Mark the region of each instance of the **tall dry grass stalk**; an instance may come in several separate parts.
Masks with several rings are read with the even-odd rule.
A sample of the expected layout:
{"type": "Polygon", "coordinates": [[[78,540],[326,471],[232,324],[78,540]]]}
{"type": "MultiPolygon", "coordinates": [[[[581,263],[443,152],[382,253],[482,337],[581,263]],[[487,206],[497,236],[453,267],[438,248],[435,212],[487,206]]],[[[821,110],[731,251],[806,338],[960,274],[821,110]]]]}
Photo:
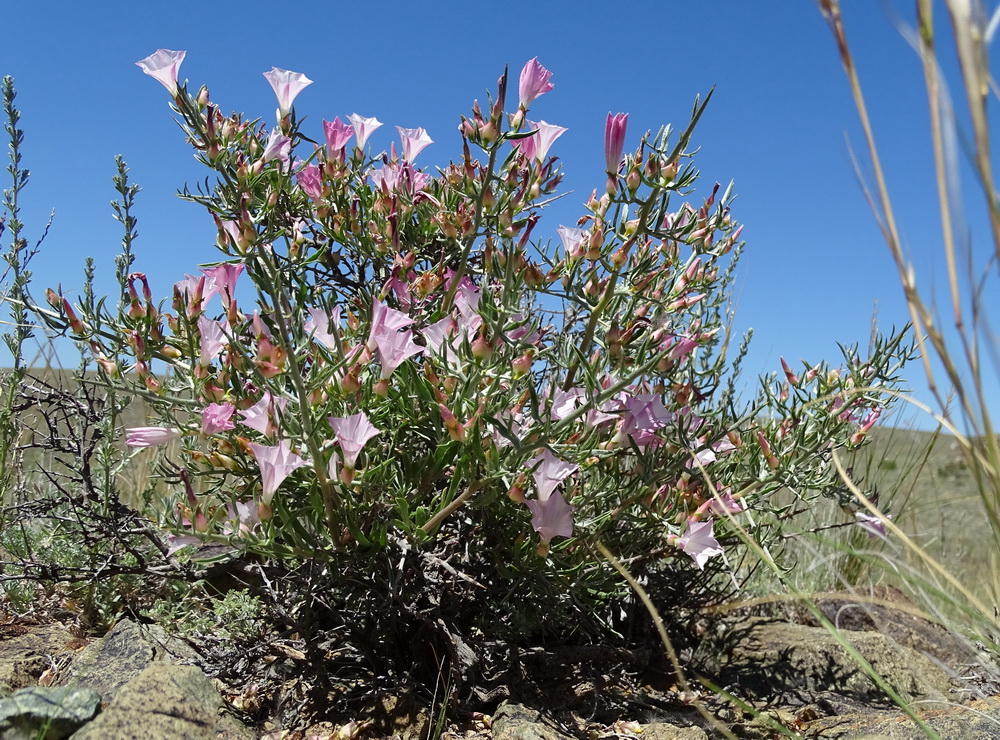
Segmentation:
{"type": "MultiPolygon", "coordinates": [[[[1000,274],[1000,248],[1000,211],[991,160],[991,133],[987,117],[988,98],[997,91],[990,74],[987,47],[991,33],[980,4],[974,0],[945,0],[957,52],[964,96],[952,98],[941,70],[932,0],[918,0],[914,46],[921,60],[926,88],[939,212],[942,226],[941,248],[947,267],[949,314],[937,311],[918,289],[918,270],[905,253],[857,69],[837,0],[821,0],[820,4],[832,30],[857,109],[873,173],[874,187],[865,192],[892,256],[916,334],[930,391],[937,408],[928,410],[957,442],[968,470],[976,482],[982,512],[989,524],[993,539],[983,546],[1000,553],[1000,448],[992,419],[987,384],[998,373],[996,341],[990,336],[986,316],[987,300],[1000,274]],[[971,245],[963,249],[956,232],[963,209],[974,204],[963,202],[957,188],[962,166],[955,141],[965,141],[967,158],[974,171],[984,198],[993,250],[979,269],[974,266],[977,255],[971,245]],[[967,114],[972,130],[970,135],[960,136],[957,121],[960,113],[967,114]],[[969,265],[963,275],[960,265],[969,265]]],[[[954,597],[964,601],[987,623],[997,626],[994,610],[954,578],[946,578],[954,597]]],[[[943,575],[940,565],[920,550],[920,559],[938,575],[943,575]]],[[[902,532],[883,517],[887,527],[897,536],[902,532]]],[[[917,543],[903,539],[908,549],[919,551],[917,543]]]]}

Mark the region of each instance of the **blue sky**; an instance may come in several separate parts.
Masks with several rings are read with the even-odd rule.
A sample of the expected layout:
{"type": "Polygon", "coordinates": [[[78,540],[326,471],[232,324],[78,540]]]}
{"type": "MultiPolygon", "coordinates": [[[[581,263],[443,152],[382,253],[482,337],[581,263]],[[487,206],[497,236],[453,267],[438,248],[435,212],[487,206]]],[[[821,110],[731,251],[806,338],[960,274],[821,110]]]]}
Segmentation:
{"type": "MultiPolygon", "coordinates": [[[[459,151],[458,117],[494,86],[506,63],[515,74],[534,55],[553,72],[554,91],[535,103],[535,116],[569,128],[552,152],[563,159],[569,196],[543,218],[534,236],[553,238],[560,223],[572,224],[593,187],[603,185],[603,122],[608,111],[630,113],[628,148],[645,129],[686,124],[694,99],[715,87],[714,97],[695,136],[703,188],[733,180],[739,197],[733,209],[747,243],[736,294],[736,331],[755,328],[754,346],[745,367],[748,376],[779,370],[779,354],[793,362],[837,357],[837,342],[866,344],[874,306],[885,329],[907,320],[893,265],[855,176],[847,142],[867,161],[857,119],[831,34],[813,2],[655,1],[495,3],[297,2],[283,10],[274,2],[79,3],[6,1],[0,73],[14,75],[26,138],[22,155],[33,176],[22,201],[29,238],[39,235],[51,208],[56,218],[34,269],[36,291],[60,282],[68,294],[79,289],[86,255],[98,261],[98,288],[110,293],[121,231],[110,215],[115,154],[123,154],[140,186],[137,269],[149,273],[155,292],[166,297],[173,282],[213,257],[214,227],[200,208],[175,198],[176,189],[205,177],[171,118],[166,91],[133,63],[159,48],[188,50],[181,72],[195,88],[204,82],[223,111],[237,110],[271,119],[276,102],[262,73],[275,66],[305,73],[315,82],[296,99],[296,110],[321,137],[320,120],[357,112],[388,124],[371,139],[373,147],[389,147],[397,126],[426,128],[435,143],[421,155],[420,165],[444,164],[459,151]]],[[[894,12],[909,20],[912,2],[845,2],[845,15],[907,247],[921,269],[922,285],[945,298],[926,105],[919,60],[889,18],[894,12]]],[[[987,250],[986,234],[969,214],[976,249],[987,250]]],[[[918,396],[926,397],[916,363],[911,370],[918,396]]],[[[970,187],[966,197],[979,208],[981,199],[970,187]]]]}

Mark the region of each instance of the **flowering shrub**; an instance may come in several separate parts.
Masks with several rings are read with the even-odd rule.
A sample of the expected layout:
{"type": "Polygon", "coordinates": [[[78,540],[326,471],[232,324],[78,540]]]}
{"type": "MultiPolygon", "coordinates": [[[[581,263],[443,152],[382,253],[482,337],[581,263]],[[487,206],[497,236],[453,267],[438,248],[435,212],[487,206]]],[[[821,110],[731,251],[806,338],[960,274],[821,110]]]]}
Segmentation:
{"type": "Polygon", "coordinates": [[[160,417],[155,426],[126,429],[127,445],[168,449],[176,500],[159,513],[173,553],[190,544],[221,541],[281,562],[328,562],[333,600],[414,603],[429,584],[467,596],[446,608],[497,631],[541,624],[606,624],[625,588],[593,549],[598,540],[662,596],[703,602],[719,595],[740,572],[741,537],[767,548],[786,514],[769,500],[784,487],[804,499],[838,492],[831,451],[860,445],[897,385],[897,371],[909,353],[901,334],[876,340],[868,359],[848,349],[841,365],[806,365],[763,379],[757,399],[741,402],[736,381],[746,342],[729,362],[726,302],[742,234],[730,211],[731,192],[715,186],[701,202],[687,202],[698,176],[688,147],[707,100],[696,104],[689,125],[676,136],[669,128],[629,143],[628,114],[607,115],[604,145],[607,178],[553,241],[543,234],[539,219],[561,183],[557,138],[567,129],[537,119],[532,109],[553,87],[550,72],[533,59],[521,71],[514,107],[506,73],[487,107],[475,104],[459,125],[463,157],[436,171],[415,164],[433,142],[425,130],[398,128],[399,145],[374,155],[366,144],[381,122],[355,114],[303,132],[293,101],[312,80],[279,68],[264,74],[278,98],[275,126],[223,113],[204,87],[192,95],[177,76],[184,53],[161,50],[137,64],[167,88],[174,112],[201,162],[214,172],[214,188],[182,195],[206,209],[217,229],[218,260],[178,279],[169,306],[153,299],[145,274],[121,271],[122,299],[118,313],[96,300],[77,305],[49,290],[45,319],[87,345],[106,383],[148,401],[160,417]]]}

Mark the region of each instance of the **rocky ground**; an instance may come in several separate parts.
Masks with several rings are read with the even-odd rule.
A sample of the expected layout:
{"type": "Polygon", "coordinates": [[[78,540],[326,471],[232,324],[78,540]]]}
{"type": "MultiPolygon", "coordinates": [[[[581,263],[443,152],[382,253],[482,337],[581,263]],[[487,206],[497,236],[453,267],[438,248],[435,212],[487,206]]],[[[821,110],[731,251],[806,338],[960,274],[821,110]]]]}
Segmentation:
{"type": "MultiPolygon", "coordinates": [[[[698,668],[682,687],[656,649],[628,650],[595,646],[530,649],[508,646],[504,661],[516,665],[518,677],[488,691],[468,687],[461,705],[444,706],[445,686],[399,685],[372,689],[362,698],[348,684],[315,695],[324,666],[306,657],[294,639],[272,640],[235,683],[208,642],[191,642],[167,635],[160,627],[124,620],[98,639],[54,619],[6,617],[0,629],[0,729],[5,740],[69,737],[92,740],[205,738],[250,739],[357,738],[537,740],[627,738],[654,740],[733,737],[920,738],[926,734],[890,700],[886,688],[913,703],[922,720],[943,738],[1000,738],[1000,671],[983,649],[922,618],[898,590],[883,587],[866,594],[847,594],[818,602],[823,614],[840,628],[842,637],[886,680],[882,688],[865,675],[846,648],[805,609],[791,619],[737,613],[700,625],[701,641],[684,659],[698,668]],[[700,677],[722,688],[726,699],[703,688],[700,677]]],[[[477,669],[486,676],[488,665],[481,659],[477,669]]],[[[329,645],[331,661],[339,646],[329,645]]]]}

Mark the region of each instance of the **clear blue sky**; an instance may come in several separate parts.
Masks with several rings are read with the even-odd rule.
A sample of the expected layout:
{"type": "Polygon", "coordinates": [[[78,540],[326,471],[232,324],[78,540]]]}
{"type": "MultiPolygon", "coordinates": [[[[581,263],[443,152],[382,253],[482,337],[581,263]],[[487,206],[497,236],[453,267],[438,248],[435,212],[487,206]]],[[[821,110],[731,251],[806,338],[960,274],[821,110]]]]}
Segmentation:
{"type": "MultiPolygon", "coordinates": [[[[51,208],[56,218],[35,270],[35,290],[60,283],[68,293],[79,289],[85,255],[97,259],[100,289],[110,293],[121,231],[110,212],[115,154],[123,154],[143,191],[139,197],[138,269],[150,274],[155,292],[166,297],[173,282],[214,256],[215,227],[199,207],[176,199],[175,190],[208,174],[194,160],[169,112],[167,92],[133,63],[159,48],[188,50],[180,77],[208,86],[216,104],[270,120],[276,101],[262,73],[274,66],[302,72],[315,81],[295,102],[319,139],[321,119],[357,112],[388,124],[372,137],[372,147],[389,147],[397,126],[425,128],[436,142],[421,155],[421,165],[444,164],[459,151],[458,116],[495,84],[506,63],[515,74],[534,55],[554,73],[555,90],[535,103],[533,115],[569,128],[552,151],[563,159],[570,196],[543,218],[534,236],[553,238],[560,223],[572,223],[592,187],[603,185],[603,122],[608,111],[630,113],[628,148],[645,129],[686,122],[695,96],[717,89],[696,136],[703,187],[735,181],[735,218],[745,224],[746,251],[738,282],[736,328],[756,330],[747,376],[779,370],[779,354],[794,362],[837,356],[837,343],[866,342],[876,301],[883,327],[907,321],[894,269],[853,172],[846,140],[862,152],[863,141],[832,37],[813,2],[547,1],[520,4],[452,2],[245,2],[94,3],[6,0],[0,73],[14,76],[26,139],[23,154],[32,178],[23,200],[30,238],[39,234],[51,208]]],[[[940,241],[920,62],[888,17],[894,12],[910,19],[912,2],[846,2],[845,15],[873,116],[906,244],[930,281],[944,276],[936,252],[940,241]]],[[[977,248],[987,248],[984,231],[976,231],[977,248]]],[[[914,387],[921,388],[919,365],[913,365],[914,387]]]]}

